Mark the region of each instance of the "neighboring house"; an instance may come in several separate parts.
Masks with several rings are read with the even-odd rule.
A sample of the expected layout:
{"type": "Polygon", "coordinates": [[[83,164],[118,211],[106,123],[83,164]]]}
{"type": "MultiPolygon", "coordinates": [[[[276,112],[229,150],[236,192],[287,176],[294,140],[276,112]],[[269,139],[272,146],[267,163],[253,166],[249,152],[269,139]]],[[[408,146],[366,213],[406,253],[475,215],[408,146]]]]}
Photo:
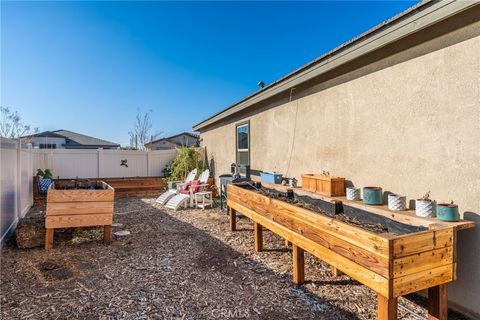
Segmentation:
{"type": "MultiPolygon", "coordinates": [[[[427,1],[419,4],[331,51],[192,127],[199,132],[209,158],[214,160],[217,174],[228,173],[232,162],[249,163],[253,174],[263,171],[276,171],[288,177],[296,177],[301,183],[301,174],[326,170],[335,175],[344,176],[356,186],[381,186],[386,190],[406,195],[408,199],[417,199],[428,190],[439,201],[456,201],[465,218],[480,223],[480,166],[480,1],[427,1]]],[[[480,242],[480,225],[476,229],[458,233],[458,279],[449,286],[450,306],[480,318],[480,255],[477,247],[480,242]]]]}
{"type": "Polygon", "coordinates": [[[199,145],[199,136],[195,134],[187,132],[183,132],[176,135],[155,140],[144,145],[151,150],[162,150],[179,148],[184,147],[194,147],[199,145]]]}
{"type": "Polygon", "coordinates": [[[120,147],[120,145],[115,143],[89,136],[66,130],[57,130],[53,131],[47,131],[32,135],[24,138],[31,139],[34,148],[45,149],[96,149],[100,148],[107,149],[116,149],[120,147]]]}

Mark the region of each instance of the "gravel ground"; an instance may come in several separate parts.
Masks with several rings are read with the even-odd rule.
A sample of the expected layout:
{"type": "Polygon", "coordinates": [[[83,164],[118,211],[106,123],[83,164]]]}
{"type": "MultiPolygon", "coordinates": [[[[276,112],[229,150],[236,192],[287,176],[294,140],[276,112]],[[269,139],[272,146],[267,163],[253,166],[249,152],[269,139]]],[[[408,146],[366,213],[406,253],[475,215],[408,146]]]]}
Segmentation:
{"type": "MultiPolygon", "coordinates": [[[[264,232],[265,251],[258,254],[254,252],[252,223],[246,218],[238,219],[236,232],[229,232],[227,215],[218,209],[169,211],[155,204],[154,199],[127,198],[116,201],[114,221],[124,225],[113,230],[130,230],[131,236],[115,237],[112,245],[104,246],[101,241],[102,231],[96,227],[76,233],[72,240],[55,238],[55,248],[49,253],[40,248],[22,250],[16,248],[13,241],[4,247],[1,254],[1,319],[62,319],[69,318],[92,319],[220,319],[236,318],[272,319],[376,319],[376,296],[374,292],[345,276],[333,278],[327,265],[306,254],[306,285],[296,287],[291,281],[291,252],[285,247],[283,239],[268,231],[264,232]]],[[[425,309],[402,297],[399,301],[399,319],[419,319],[426,316],[425,309]],[[422,317],[406,311],[406,307],[422,317]]],[[[424,300],[416,295],[409,298],[423,304],[424,300]]],[[[464,319],[458,315],[451,313],[451,319],[464,319]]]]}

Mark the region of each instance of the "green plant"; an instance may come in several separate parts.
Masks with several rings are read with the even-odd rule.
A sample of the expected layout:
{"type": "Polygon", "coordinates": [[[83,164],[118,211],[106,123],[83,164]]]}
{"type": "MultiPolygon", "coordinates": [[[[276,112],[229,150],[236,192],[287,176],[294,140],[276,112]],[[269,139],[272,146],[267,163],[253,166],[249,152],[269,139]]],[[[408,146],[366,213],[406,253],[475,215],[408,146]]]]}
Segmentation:
{"type": "Polygon", "coordinates": [[[194,148],[188,147],[181,148],[171,166],[171,174],[167,179],[170,181],[176,181],[183,180],[187,175],[190,171],[196,168],[198,172],[199,171],[203,171],[205,166],[202,155],[194,148]]]}
{"type": "Polygon", "coordinates": [[[162,171],[165,178],[169,178],[172,174],[172,164],[167,164],[162,171]]]}
{"type": "Polygon", "coordinates": [[[426,193],[425,194],[422,198],[422,200],[428,201],[429,199],[430,201],[430,191],[429,191],[426,193]]]}
{"type": "Polygon", "coordinates": [[[38,169],[36,175],[39,176],[44,179],[51,179],[53,176],[52,172],[48,169],[42,170],[43,169],[38,169]]]}

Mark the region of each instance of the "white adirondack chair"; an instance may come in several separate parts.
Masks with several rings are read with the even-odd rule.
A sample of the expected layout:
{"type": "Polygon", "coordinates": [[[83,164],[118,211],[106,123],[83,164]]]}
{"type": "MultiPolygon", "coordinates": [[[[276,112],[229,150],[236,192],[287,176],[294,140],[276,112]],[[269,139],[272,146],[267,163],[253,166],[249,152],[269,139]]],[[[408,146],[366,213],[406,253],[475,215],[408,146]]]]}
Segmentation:
{"type": "Polygon", "coordinates": [[[164,207],[176,210],[183,206],[186,208],[189,206],[192,207],[193,203],[194,192],[199,192],[208,187],[209,169],[203,171],[198,180],[198,184],[191,184],[188,193],[179,193],[172,197],[167,203],[164,207]]]}
{"type": "Polygon", "coordinates": [[[188,174],[185,180],[186,181],[169,181],[168,184],[168,191],[165,192],[157,198],[156,202],[165,205],[171,198],[177,194],[180,186],[185,184],[190,183],[195,179],[197,173],[197,169],[195,168],[188,174]],[[176,184],[176,188],[172,188],[174,184],[176,184]]]}

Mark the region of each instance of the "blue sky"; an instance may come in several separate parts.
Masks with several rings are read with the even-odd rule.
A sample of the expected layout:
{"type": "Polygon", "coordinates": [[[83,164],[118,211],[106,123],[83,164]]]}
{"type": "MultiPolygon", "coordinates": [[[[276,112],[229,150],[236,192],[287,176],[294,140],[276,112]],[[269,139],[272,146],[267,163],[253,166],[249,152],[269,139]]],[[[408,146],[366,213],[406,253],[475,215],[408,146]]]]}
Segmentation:
{"type": "Polygon", "coordinates": [[[152,118],[155,129],[167,135],[182,131],[190,131],[193,125],[256,90],[258,81],[269,83],[407,8],[415,1],[333,2],[1,2],[1,105],[17,110],[25,122],[42,130],[66,129],[95,136],[126,145],[129,141],[128,134],[138,107],[144,111],[153,110],[152,118]]]}

